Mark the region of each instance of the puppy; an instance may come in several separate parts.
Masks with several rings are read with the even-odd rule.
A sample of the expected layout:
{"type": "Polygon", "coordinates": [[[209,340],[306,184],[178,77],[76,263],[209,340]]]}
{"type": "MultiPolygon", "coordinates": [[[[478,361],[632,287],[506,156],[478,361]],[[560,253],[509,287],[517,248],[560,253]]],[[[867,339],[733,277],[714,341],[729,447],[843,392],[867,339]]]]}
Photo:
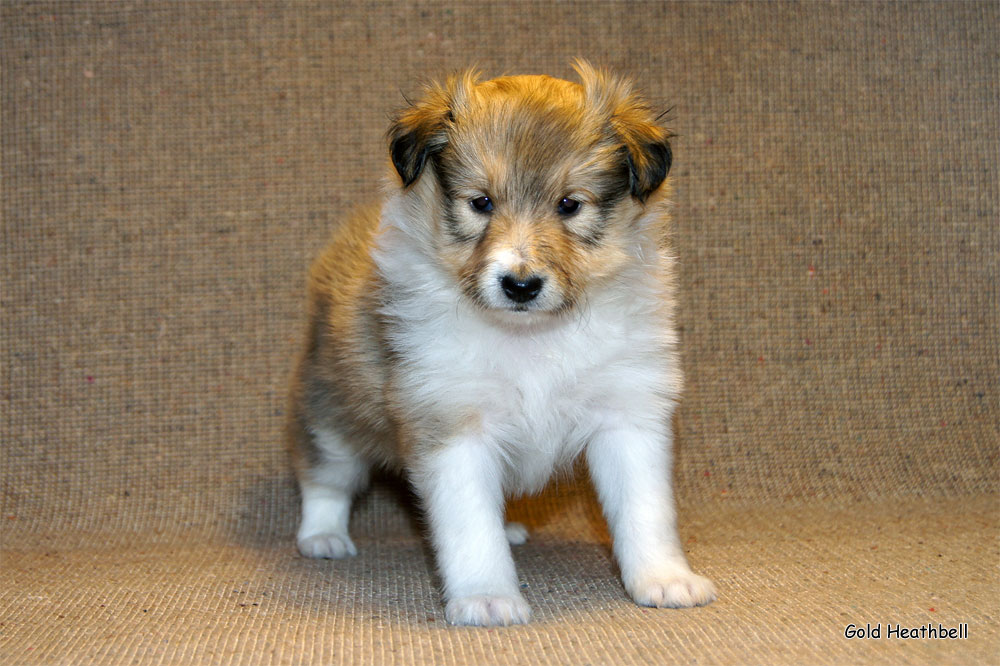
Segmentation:
{"type": "Polygon", "coordinates": [[[670,134],[628,82],[578,61],[579,84],[544,76],[513,76],[484,81],[472,71],[433,85],[392,123],[388,135],[393,174],[384,201],[344,222],[311,270],[308,289],[310,310],[307,340],[293,381],[290,427],[303,503],[298,548],[309,557],[340,558],[357,553],[348,532],[349,505],[375,465],[403,472],[422,503],[443,583],[447,621],[464,625],[505,625],[528,622],[531,610],[521,594],[509,544],[525,541],[524,529],[504,522],[505,497],[539,491],[550,477],[583,453],[608,521],[625,588],[638,605],[675,608],[707,604],[717,596],[712,583],[690,570],[678,538],[671,486],[671,416],[681,385],[673,323],[673,262],[667,243],[666,177],[671,163],[670,134]]]}

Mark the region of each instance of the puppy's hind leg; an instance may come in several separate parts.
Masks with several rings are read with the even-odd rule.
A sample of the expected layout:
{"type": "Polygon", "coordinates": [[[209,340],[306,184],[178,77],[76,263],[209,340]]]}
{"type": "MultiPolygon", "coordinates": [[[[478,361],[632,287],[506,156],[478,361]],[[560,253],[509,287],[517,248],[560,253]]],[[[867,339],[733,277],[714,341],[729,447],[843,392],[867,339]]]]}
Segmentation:
{"type": "Polygon", "coordinates": [[[334,431],[316,428],[303,435],[312,437],[310,453],[300,466],[299,479],[302,498],[302,515],[297,537],[297,545],[301,554],[308,557],[336,559],[356,555],[357,551],[348,533],[349,513],[353,496],[367,485],[369,474],[369,465],[334,431]]]}
{"type": "Polygon", "coordinates": [[[527,542],[529,535],[529,531],[522,523],[516,522],[507,522],[504,529],[509,544],[514,545],[522,545],[527,542]]]}

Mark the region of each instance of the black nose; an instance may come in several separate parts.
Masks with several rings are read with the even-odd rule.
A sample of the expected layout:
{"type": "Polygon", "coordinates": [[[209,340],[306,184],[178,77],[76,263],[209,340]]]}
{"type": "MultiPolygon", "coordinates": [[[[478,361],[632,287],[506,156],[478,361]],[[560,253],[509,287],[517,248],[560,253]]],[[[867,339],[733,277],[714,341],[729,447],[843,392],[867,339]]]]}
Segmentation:
{"type": "Polygon", "coordinates": [[[536,298],[542,289],[543,283],[542,277],[534,276],[528,276],[524,278],[518,278],[510,274],[501,277],[500,282],[501,287],[508,298],[517,303],[525,303],[536,298]]]}

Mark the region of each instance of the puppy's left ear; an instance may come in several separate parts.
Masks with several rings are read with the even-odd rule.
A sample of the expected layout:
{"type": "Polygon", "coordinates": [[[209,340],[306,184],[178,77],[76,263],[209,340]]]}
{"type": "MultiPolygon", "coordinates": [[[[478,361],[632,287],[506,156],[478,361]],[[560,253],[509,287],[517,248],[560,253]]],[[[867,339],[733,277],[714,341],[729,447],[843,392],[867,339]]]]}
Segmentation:
{"type": "Polygon", "coordinates": [[[624,145],[630,178],[630,186],[632,195],[641,202],[645,202],[653,193],[657,191],[666,178],[672,162],[672,154],[670,140],[673,135],[658,123],[659,118],[651,108],[632,91],[628,90],[619,100],[615,107],[610,121],[619,139],[624,145]]]}
{"type": "Polygon", "coordinates": [[[588,106],[607,118],[607,124],[616,141],[621,144],[629,174],[631,194],[641,202],[645,202],[652,194],[658,190],[666,178],[672,162],[672,153],[670,145],[671,132],[659,124],[659,117],[633,88],[632,82],[603,70],[596,69],[584,60],[577,60],[574,65],[583,85],[588,102],[588,106]]]}
{"type": "Polygon", "coordinates": [[[651,194],[657,190],[667,177],[672,161],[672,153],[669,141],[670,136],[667,132],[664,136],[658,137],[640,136],[625,140],[626,148],[626,159],[629,170],[631,193],[641,202],[645,202],[651,194]]]}

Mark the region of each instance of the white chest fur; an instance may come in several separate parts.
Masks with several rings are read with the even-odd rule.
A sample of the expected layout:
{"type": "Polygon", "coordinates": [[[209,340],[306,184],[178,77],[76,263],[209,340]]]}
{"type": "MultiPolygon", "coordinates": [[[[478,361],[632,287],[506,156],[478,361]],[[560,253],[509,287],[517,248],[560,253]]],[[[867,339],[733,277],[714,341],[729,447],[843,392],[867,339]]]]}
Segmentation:
{"type": "MultiPolygon", "coordinates": [[[[383,225],[375,258],[385,282],[382,313],[387,317],[389,342],[397,360],[392,372],[396,397],[406,419],[433,431],[440,424],[464,423],[491,443],[505,468],[507,490],[524,492],[540,488],[556,468],[573,460],[595,432],[632,423],[664,423],[680,385],[672,351],[673,336],[663,316],[664,289],[657,252],[646,252],[653,264],[637,262],[632,275],[602,290],[588,293],[588,299],[569,314],[527,327],[504,317],[517,317],[519,313],[486,314],[464,298],[451,275],[435,260],[427,238],[416,237],[398,213],[396,202],[390,202],[383,213],[383,225]]],[[[446,431],[440,437],[471,434],[446,431]]]]}
{"type": "Polygon", "coordinates": [[[527,493],[539,489],[557,468],[572,462],[595,431],[626,420],[660,418],[666,415],[671,371],[652,314],[609,304],[588,304],[587,310],[550,326],[526,329],[491,322],[472,306],[459,302],[434,312],[433,304],[437,299],[424,292],[422,316],[392,320],[390,338],[400,361],[395,376],[399,395],[413,420],[450,423],[463,416],[497,447],[496,453],[505,464],[507,489],[527,493]]]}

